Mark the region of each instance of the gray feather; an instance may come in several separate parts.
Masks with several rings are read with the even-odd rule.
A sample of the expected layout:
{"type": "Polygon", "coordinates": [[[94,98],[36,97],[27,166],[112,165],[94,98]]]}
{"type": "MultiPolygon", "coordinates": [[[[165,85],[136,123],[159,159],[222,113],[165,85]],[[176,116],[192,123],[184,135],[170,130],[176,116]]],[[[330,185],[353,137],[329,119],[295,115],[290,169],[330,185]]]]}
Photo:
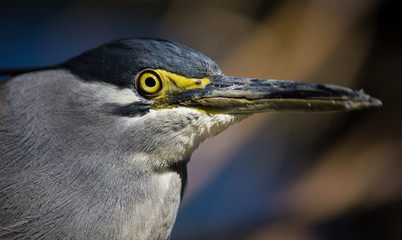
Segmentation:
{"type": "MultiPolygon", "coordinates": [[[[135,139],[136,134],[145,133],[141,126],[128,126],[103,105],[109,102],[108,96],[119,88],[103,83],[86,83],[79,80],[68,72],[59,70],[53,70],[20,75],[3,83],[0,89],[0,157],[1,161],[0,176],[0,239],[30,238],[35,239],[168,239],[180,201],[181,182],[180,175],[164,168],[158,168],[151,156],[146,153],[147,149],[141,149],[135,139]],[[143,153],[139,161],[133,160],[133,155],[143,153]]],[[[155,144],[152,139],[142,139],[148,146],[155,144]]]]}

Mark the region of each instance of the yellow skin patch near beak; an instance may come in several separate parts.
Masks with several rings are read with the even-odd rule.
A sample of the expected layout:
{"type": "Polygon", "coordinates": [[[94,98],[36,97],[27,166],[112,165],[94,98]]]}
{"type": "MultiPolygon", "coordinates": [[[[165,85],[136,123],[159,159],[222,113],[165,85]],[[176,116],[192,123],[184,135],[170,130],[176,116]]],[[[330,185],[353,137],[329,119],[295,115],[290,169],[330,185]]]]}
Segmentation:
{"type": "Polygon", "coordinates": [[[150,99],[154,102],[153,107],[155,109],[161,108],[165,108],[169,107],[163,104],[163,103],[168,101],[174,94],[192,89],[203,88],[210,83],[210,79],[206,78],[198,79],[185,77],[185,76],[178,74],[159,69],[145,69],[137,75],[136,80],[136,87],[139,92],[146,97],[150,99]],[[158,88],[158,91],[155,91],[155,88],[158,88]]]}
{"type": "Polygon", "coordinates": [[[174,93],[197,88],[203,88],[210,83],[210,79],[206,78],[199,79],[189,78],[186,77],[178,74],[169,72],[164,70],[153,70],[157,73],[158,73],[161,78],[162,82],[162,86],[163,86],[159,95],[160,96],[158,96],[154,98],[155,100],[166,97],[173,94],[174,93]]]}

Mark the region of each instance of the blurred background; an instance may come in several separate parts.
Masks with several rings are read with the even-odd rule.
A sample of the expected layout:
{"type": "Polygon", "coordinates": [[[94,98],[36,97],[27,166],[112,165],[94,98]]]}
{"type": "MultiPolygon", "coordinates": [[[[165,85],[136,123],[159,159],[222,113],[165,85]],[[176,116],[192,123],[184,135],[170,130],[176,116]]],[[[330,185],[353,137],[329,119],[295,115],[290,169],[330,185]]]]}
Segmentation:
{"type": "Polygon", "coordinates": [[[226,75],[281,79],[319,83],[331,83],[363,90],[383,101],[384,107],[346,113],[277,113],[257,114],[233,126],[221,134],[204,142],[194,154],[189,165],[189,182],[172,235],[172,240],[193,239],[302,240],[319,239],[402,239],[402,87],[402,41],[401,16],[398,1],[376,0],[212,0],[202,1],[183,0],[49,1],[2,1],[0,5],[0,67],[40,66],[59,63],[86,50],[115,39],[140,36],[170,39],[194,48],[215,60],[226,75]]]}

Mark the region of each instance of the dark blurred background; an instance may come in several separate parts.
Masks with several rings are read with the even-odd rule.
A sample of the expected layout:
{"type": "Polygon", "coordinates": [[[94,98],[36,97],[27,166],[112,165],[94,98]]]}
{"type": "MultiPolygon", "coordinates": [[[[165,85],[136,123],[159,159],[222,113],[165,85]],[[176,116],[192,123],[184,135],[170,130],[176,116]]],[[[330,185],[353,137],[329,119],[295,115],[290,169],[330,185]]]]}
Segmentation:
{"type": "Polygon", "coordinates": [[[179,42],[201,51],[216,61],[227,75],[282,79],[310,82],[331,83],[364,90],[383,101],[384,107],[346,113],[279,113],[257,114],[202,144],[194,154],[189,165],[189,184],[173,232],[172,239],[246,239],[250,240],[269,239],[291,240],[352,239],[402,239],[402,87],[402,46],[401,11],[397,0],[213,0],[202,1],[182,0],[129,0],[107,1],[84,0],[68,1],[4,1],[0,2],[0,67],[20,67],[56,64],[107,41],[122,38],[140,36],[163,38],[179,42]]]}

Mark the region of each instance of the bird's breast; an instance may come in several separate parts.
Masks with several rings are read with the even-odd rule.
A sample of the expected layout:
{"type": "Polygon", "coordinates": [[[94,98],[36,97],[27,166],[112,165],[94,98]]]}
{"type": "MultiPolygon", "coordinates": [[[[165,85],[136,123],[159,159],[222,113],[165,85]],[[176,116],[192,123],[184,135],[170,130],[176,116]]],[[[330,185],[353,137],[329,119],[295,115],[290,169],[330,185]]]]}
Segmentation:
{"type": "Polygon", "coordinates": [[[180,175],[175,172],[167,172],[156,173],[149,182],[144,184],[144,186],[137,186],[140,188],[146,188],[152,192],[148,192],[148,196],[138,196],[138,198],[145,198],[145,201],[139,201],[131,207],[131,211],[126,212],[126,216],[123,218],[128,219],[123,223],[122,230],[122,239],[168,239],[174,223],[180,202],[181,185],[182,186],[180,175]]]}

